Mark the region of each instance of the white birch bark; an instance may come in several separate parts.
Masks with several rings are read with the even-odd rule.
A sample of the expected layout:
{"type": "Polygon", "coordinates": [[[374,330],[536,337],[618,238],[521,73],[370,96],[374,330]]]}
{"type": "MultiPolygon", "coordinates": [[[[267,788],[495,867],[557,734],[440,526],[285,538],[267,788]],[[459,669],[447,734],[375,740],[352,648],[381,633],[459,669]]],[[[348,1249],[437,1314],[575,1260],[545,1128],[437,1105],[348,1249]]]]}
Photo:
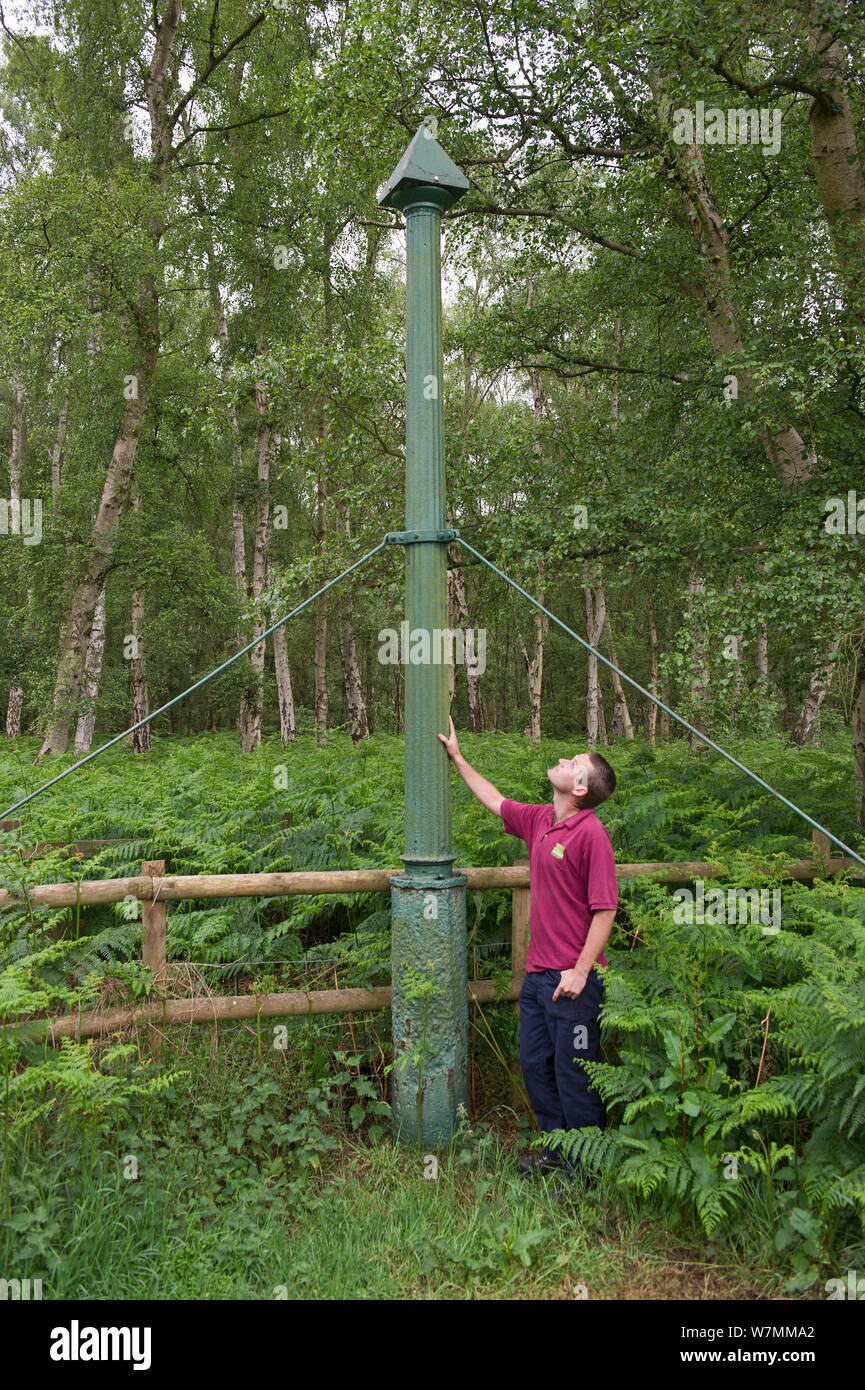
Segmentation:
{"type": "Polygon", "coordinates": [[[106,586],[103,582],[96,604],[88,642],[81,696],[74,743],[74,750],[77,756],[89,752],[92,745],[95,725],[95,708],[98,695],[104,652],[105,630],[106,586]]]}
{"type": "MultiPolygon", "coordinates": [[[[133,586],[131,609],[131,622],[134,654],[131,659],[130,675],[132,700],[132,723],[136,724],[149,713],[149,706],[146,669],[146,654],[143,643],[143,635],[145,604],[144,588],[136,581],[133,586]]],[[[151,746],[150,727],[149,723],[131,734],[131,743],[135,754],[148,752],[151,746]]],[[[133,479],[131,491],[133,512],[140,516],[142,506],[140,492],[137,481],[133,479]]]]}
{"type": "MultiPolygon", "coordinates": [[[[649,692],[658,699],[659,650],[657,630],[654,613],[653,597],[649,594],[648,605],[648,612],[650,632],[650,652],[651,668],[649,692]]],[[[658,706],[650,700],[647,711],[647,735],[650,746],[656,747],[656,737],[658,706]]]]}
{"type": "MultiPolygon", "coordinates": [[[[613,732],[623,736],[628,740],[634,740],[634,732],[626,695],[617,671],[611,672],[615,695],[615,707],[613,723],[613,732]]],[[[613,646],[608,613],[606,614],[604,629],[610,653],[610,658],[614,665],[618,665],[613,646]]]]}
{"type": "MultiPolygon", "coordinates": [[[[584,567],[584,592],[586,608],[586,639],[591,647],[598,649],[606,618],[606,601],[598,564],[585,562],[584,567]]],[[[587,744],[590,749],[596,747],[602,731],[603,705],[597,658],[594,651],[589,651],[588,656],[587,716],[587,744]]],[[[606,743],[606,731],[604,726],[603,736],[606,743]]]]}
{"type": "MultiPolygon", "coordinates": [[[[327,628],[327,596],[321,596],[315,603],[314,656],[315,703],[315,722],[317,743],[324,744],[327,738],[328,695],[326,660],[327,628]]],[[[323,475],[319,473],[317,483],[317,552],[323,557],[327,530],[326,506],[327,496],[323,475]]]]}
{"type": "MultiPolygon", "coordinates": [[[[479,733],[484,731],[484,719],[479,676],[466,662],[464,666],[467,695],[467,723],[469,731],[479,733]]],[[[462,628],[465,634],[469,624],[469,613],[464,571],[458,564],[449,572],[452,576],[451,588],[454,610],[454,626],[462,628]]]]}
{"type": "Polygon", "coordinates": [[[285,625],[276,629],[273,636],[274,660],[280,718],[281,741],[286,745],[296,743],[296,731],[295,712],[291,679],[287,650],[285,625]]]}
{"type": "Polygon", "coordinates": [[[791,734],[791,741],[800,748],[808,742],[816,742],[818,735],[818,718],[821,707],[830,690],[836,666],[837,656],[841,639],[837,637],[832,640],[824,660],[815,669],[811,675],[808,694],[800,711],[791,734]]]}
{"type": "MultiPolygon", "coordinates": [[[[267,585],[267,558],[269,539],[270,481],[271,465],[281,446],[281,435],[269,422],[269,408],[263,381],[256,382],[256,407],[258,412],[256,526],[253,562],[252,598],[255,611],[253,638],[259,637],[267,628],[261,608],[261,600],[267,585]]],[[[238,722],[242,751],[250,752],[261,743],[264,683],[265,641],[260,641],[250,655],[254,684],[252,695],[242,697],[238,722]]],[[[263,345],[259,341],[259,352],[263,345]]]]}
{"type": "MultiPolygon", "coordinates": [[[[340,652],[350,724],[350,731],[353,744],[357,744],[361,739],[369,737],[370,731],[357,652],[351,596],[351,590],[345,585],[339,597],[338,613],[340,652]]],[[[350,518],[347,504],[339,500],[337,504],[337,515],[340,526],[347,540],[350,540],[350,518]]]]}
{"type": "MultiPolygon", "coordinates": [[[[51,708],[37,758],[65,752],[84,673],[87,643],[96,603],[111,562],[119,518],[127,500],[138,442],[149,402],[159,350],[159,299],[157,281],[149,269],[145,269],[137,286],[131,379],[124,382],[124,406],[89,543],[61,630],[60,649],[51,708]]],[[[170,0],[158,24],[152,57],[144,80],[150,124],[151,165],[155,183],[162,183],[167,176],[172,127],[165,97],[165,82],[180,17],[182,0],[170,0]]],[[[154,214],[148,218],[148,234],[153,250],[158,249],[164,229],[160,215],[154,214]]]]}
{"type": "MultiPolygon", "coordinates": [[[[23,380],[17,367],[13,372],[13,381],[15,389],[15,399],[11,437],[11,450],[9,468],[10,480],[9,501],[20,508],[20,484],[23,454],[23,446],[25,403],[23,380]]],[[[24,693],[16,677],[11,684],[8,699],[5,726],[5,735],[8,740],[20,736],[24,693]]]]}
{"type": "MultiPolygon", "coordinates": [[[[710,683],[710,673],[708,661],[708,636],[706,628],[698,613],[700,596],[705,588],[705,579],[692,569],[688,582],[688,613],[691,638],[692,667],[689,684],[693,721],[698,724],[704,723],[710,683]]],[[[689,746],[694,749],[698,742],[694,735],[689,733],[689,746]]]]}

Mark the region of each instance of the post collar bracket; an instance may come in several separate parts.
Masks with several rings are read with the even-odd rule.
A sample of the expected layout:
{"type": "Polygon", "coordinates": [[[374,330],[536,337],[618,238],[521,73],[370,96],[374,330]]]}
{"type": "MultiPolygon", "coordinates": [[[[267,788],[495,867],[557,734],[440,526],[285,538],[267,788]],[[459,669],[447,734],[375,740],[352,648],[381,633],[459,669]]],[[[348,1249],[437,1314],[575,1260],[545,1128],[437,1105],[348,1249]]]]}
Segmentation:
{"type": "Polygon", "coordinates": [[[388,532],[383,539],[385,544],[405,546],[409,544],[422,543],[447,543],[459,539],[459,531],[454,529],[440,529],[436,530],[419,530],[388,532]]]}

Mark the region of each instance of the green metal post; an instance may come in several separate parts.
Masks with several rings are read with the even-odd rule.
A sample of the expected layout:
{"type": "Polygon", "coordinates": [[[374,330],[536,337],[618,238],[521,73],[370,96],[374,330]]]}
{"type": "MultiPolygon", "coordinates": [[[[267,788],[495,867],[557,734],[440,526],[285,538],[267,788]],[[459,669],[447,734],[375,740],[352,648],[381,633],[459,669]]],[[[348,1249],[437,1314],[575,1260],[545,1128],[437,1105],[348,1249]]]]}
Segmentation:
{"type": "Polygon", "coordinates": [[[398,1139],[427,1146],[448,1142],[458,1125],[457,1106],[468,1106],[465,875],[455,873],[451,834],[449,762],[437,732],[447,732],[449,712],[447,642],[436,636],[448,630],[447,558],[442,395],[440,216],[469,186],[425,125],[419,129],[387,184],[379,191],[378,203],[404,211],[407,237],[406,336],[406,532],[420,532],[423,538],[405,543],[405,834],[404,873],[392,881],[393,1129],[398,1139]]]}

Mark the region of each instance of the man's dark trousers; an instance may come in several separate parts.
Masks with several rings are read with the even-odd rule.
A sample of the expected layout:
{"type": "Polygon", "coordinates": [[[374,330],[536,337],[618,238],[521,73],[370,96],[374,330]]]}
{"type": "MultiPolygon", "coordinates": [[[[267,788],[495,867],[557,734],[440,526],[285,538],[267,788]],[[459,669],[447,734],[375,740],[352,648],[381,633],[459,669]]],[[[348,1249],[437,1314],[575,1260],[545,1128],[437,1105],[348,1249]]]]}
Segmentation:
{"type": "MultiPolygon", "coordinates": [[[[606,1127],[605,1107],[598,1092],[591,1089],[588,1075],[575,1059],[603,1062],[600,1040],[599,1015],[604,989],[598,972],[593,968],[580,995],[575,999],[561,996],[554,1003],[552,997],[561,980],[561,971],[553,969],[526,973],[520,992],[520,1060],[526,1090],[541,1130],[574,1129],[590,1126],[606,1127]]],[[[562,1153],[545,1149],[544,1157],[561,1163],[562,1153]]]]}

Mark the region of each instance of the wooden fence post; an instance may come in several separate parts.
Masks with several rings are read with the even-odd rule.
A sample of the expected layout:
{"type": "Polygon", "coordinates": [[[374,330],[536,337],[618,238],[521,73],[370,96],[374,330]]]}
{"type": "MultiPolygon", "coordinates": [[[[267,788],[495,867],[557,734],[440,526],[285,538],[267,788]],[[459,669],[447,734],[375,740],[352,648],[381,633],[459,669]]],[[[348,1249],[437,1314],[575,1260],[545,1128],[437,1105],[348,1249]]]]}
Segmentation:
{"type": "MultiPolygon", "coordinates": [[[[530,905],[530,887],[514,887],[512,891],[512,978],[520,984],[526,972],[526,960],[528,945],[530,905]]],[[[524,1111],[525,1105],[520,1086],[521,1078],[520,1060],[514,1060],[509,1063],[512,1078],[511,1097],[512,1103],[517,1110],[524,1111]]],[[[519,866],[527,865],[530,861],[524,859],[515,861],[519,866]]],[[[515,1014],[519,1016],[519,1002],[514,1004],[515,1014]]]]}
{"type": "MultiPolygon", "coordinates": [[[[525,974],[530,910],[530,887],[514,887],[512,891],[512,977],[518,980],[525,974]]],[[[528,864],[529,860],[516,860],[516,865],[522,866],[528,864]]]]}
{"type": "MultiPolygon", "coordinates": [[[[160,981],[164,978],[166,967],[166,918],[164,902],[156,898],[142,900],[143,938],[142,956],[144,965],[150,967],[156,980],[160,981]]],[[[160,880],[165,874],[165,860],[142,861],[142,875],[160,880]]],[[[158,892],[159,884],[154,884],[154,893],[158,892]]]]}
{"type": "Polygon", "coordinates": [[[827,865],[827,862],[831,856],[832,850],[831,842],[827,836],[815,828],[812,831],[812,840],[814,852],[814,860],[821,865],[824,873],[827,865]]]}

